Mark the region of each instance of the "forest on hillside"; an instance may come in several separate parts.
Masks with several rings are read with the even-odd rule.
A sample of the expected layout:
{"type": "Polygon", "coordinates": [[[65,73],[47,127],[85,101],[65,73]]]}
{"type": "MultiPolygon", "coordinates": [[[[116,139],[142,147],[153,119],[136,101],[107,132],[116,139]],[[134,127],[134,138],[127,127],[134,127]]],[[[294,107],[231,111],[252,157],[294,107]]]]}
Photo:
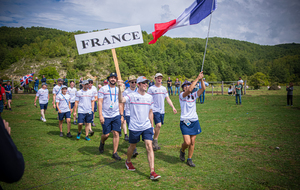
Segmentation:
{"type": "MultiPolygon", "coordinates": [[[[61,69],[65,70],[67,74],[67,78],[77,78],[85,75],[87,71],[93,76],[99,76],[115,70],[112,57],[110,50],[81,55],[78,56],[74,35],[86,32],[82,31],[68,32],[55,29],[41,27],[19,28],[1,26],[0,29],[0,72],[12,75],[22,75],[32,72],[31,63],[44,63],[37,67],[36,74],[45,73],[45,69],[51,70],[47,64],[50,60],[55,60],[59,63],[57,69],[61,69]],[[18,67],[22,62],[22,69],[15,68],[13,73],[7,73],[6,70],[11,67],[18,67]]],[[[277,82],[282,83],[293,81],[293,82],[300,82],[300,44],[283,44],[272,46],[264,46],[243,41],[215,37],[209,39],[207,52],[204,67],[204,73],[207,77],[209,81],[236,81],[240,75],[245,79],[250,79],[258,74],[263,75],[263,79],[271,83],[277,82]]],[[[152,35],[144,31],[143,32],[144,43],[142,44],[124,47],[116,49],[121,73],[124,78],[130,75],[136,75],[153,76],[156,72],[160,72],[169,76],[181,78],[190,78],[197,75],[200,71],[202,62],[205,45],[205,39],[195,38],[172,38],[165,36],[161,37],[156,44],[148,45],[148,42],[152,40],[152,35]]]]}

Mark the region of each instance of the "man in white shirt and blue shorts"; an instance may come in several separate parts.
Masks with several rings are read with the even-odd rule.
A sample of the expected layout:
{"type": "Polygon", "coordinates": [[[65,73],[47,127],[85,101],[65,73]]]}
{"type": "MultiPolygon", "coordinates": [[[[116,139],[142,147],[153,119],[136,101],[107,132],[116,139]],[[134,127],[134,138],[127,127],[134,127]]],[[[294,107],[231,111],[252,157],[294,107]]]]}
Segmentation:
{"type": "Polygon", "coordinates": [[[193,83],[188,82],[184,82],[182,85],[182,90],[184,90],[180,93],[179,98],[181,108],[180,127],[183,137],[184,141],[180,150],[180,156],[179,156],[181,161],[185,161],[185,149],[188,149],[188,155],[187,164],[191,167],[195,167],[195,165],[192,161],[192,156],[194,151],[196,135],[197,135],[201,133],[201,129],[198,118],[196,107],[196,101],[199,96],[204,92],[206,87],[204,83],[203,76],[203,72],[200,72],[197,78],[193,82],[193,83]],[[202,87],[202,88],[195,92],[192,92],[196,85],[199,80],[200,80],[202,87]]]}
{"type": "Polygon", "coordinates": [[[123,113],[121,113],[121,112],[118,95],[119,94],[119,90],[116,86],[117,78],[117,74],[115,73],[111,73],[109,77],[107,77],[109,84],[105,86],[102,87],[98,92],[98,100],[99,116],[100,122],[102,125],[103,134],[102,134],[100,142],[99,150],[101,154],[104,152],[104,146],[105,142],[108,138],[111,131],[113,134],[113,153],[112,158],[116,159],[117,160],[121,160],[121,159],[117,153],[118,146],[119,142],[119,134],[121,131],[121,116],[123,121],[123,113]]]}
{"type": "Polygon", "coordinates": [[[93,117],[94,103],[94,95],[92,91],[88,90],[88,86],[89,82],[86,80],[85,79],[82,83],[83,87],[81,90],[77,91],[75,101],[74,111],[73,115],[75,118],[77,110],[78,107],[78,129],[77,140],[79,140],[81,135],[83,123],[85,123],[85,131],[86,133],[85,140],[89,141],[91,140],[88,135],[89,135],[89,130],[90,130],[93,117]]]}
{"type": "Polygon", "coordinates": [[[156,150],[160,150],[161,148],[158,144],[158,138],[160,131],[161,126],[164,124],[164,117],[165,111],[164,100],[166,99],[169,105],[172,107],[174,114],[178,113],[169,97],[167,89],[163,86],[162,87],[162,82],[163,76],[160,72],[155,75],[155,79],[156,83],[148,89],[148,94],[152,95],[154,102],[153,110],[154,120],[155,126],[156,124],[155,130],[153,144],[153,149],[156,150]]]}
{"type": "Polygon", "coordinates": [[[47,109],[49,98],[50,98],[48,88],[47,90],[47,85],[46,83],[42,83],[42,88],[38,90],[38,93],[37,91],[36,96],[34,102],[35,107],[36,105],[37,98],[39,98],[40,109],[41,111],[41,117],[42,115],[41,120],[44,122],[46,122],[45,115],[47,109]]]}
{"type": "Polygon", "coordinates": [[[91,126],[95,127],[96,125],[94,124],[95,112],[97,112],[97,104],[96,100],[98,99],[97,95],[98,96],[97,88],[94,86],[93,85],[93,81],[92,79],[88,79],[89,85],[88,90],[91,90],[93,93],[95,97],[94,103],[94,107],[93,118],[91,126]]]}
{"type": "MultiPolygon", "coordinates": [[[[145,143],[146,148],[148,157],[148,161],[150,169],[150,180],[156,180],[162,177],[155,173],[154,166],[154,153],[152,145],[153,137],[153,110],[152,112],[153,106],[153,97],[146,93],[148,85],[149,80],[147,80],[145,76],[140,76],[137,80],[138,87],[138,91],[128,94],[123,98],[120,92],[119,97],[120,103],[126,103],[130,104],[130,113],[129,136],[129,141],[130,145],[127,151],[127,159],[125,163],[126,168],[131,171],[136,171],[131,161],[132,155],[137,144],[140,140],[140,136],[142,136],[142,139],[145,143]]],[[[118,81],[118,86],[120,91],[121,91],[120,87],[123,85],[123,81],[118,81]]]]}
{"type": "MultiPolygon", "coordinates": [[[[58,110],[56,107],[55,100],[56,102],[56,97],[60,92],[61,94],[61,90],[63,83],[63,81],[60,77],[58,80],[57,78],[57,83],[59,83],[55,86],[54,87],[52,92],[53,94],[53,99],[52,103],[54,109],[55,107],[57,112],[58,110]]],[[[56,118],[59,119],[59,116],[56,118]]]]}
{"type": "MultiPolygon", "coordinates": [[[[72,116],[73,108],[75,105],[75,101],[77,89],[74,87],[75,85],[74,81],[70,81],[70,87],[68,87],[67,92],[67,94],[69,94],[71,98],[70,103],[71,101],[71,114],[72,116]]],[[[77,125],[76,121],[76,117],[75,115],[73,124],[76,125],[77,125]]]]}
{"type": "Polygon", "coordinates": [[[71,104],[70,102],[71,98],[69,94],[67,94],[67,86],[63,85],[62,84],[61,92],[56,97],[56,106],[58,110],[59,121],[60,137],[63,137],[62,126],[64,118],[65,118],[67,122],[68,130],[67,137],[71,138],[72,136],[70,132],[71,124],[70,117],[71,119],[71,104]]]}

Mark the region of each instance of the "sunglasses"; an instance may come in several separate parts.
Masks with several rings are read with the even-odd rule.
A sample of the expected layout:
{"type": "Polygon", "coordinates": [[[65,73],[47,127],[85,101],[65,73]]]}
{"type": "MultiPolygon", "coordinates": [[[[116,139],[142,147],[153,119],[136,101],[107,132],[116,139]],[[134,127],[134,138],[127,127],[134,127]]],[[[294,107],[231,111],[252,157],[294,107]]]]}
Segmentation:
{"type": "Polygon", "coordinates": [[[131,84],[136,83],[136,81],[132,81],[129,83],[133,83],[131,84]]]}
{"type": "Polygon", "coordinates": [[[143,84],[149,84],[146,82],[139,82],[143,84]]]}

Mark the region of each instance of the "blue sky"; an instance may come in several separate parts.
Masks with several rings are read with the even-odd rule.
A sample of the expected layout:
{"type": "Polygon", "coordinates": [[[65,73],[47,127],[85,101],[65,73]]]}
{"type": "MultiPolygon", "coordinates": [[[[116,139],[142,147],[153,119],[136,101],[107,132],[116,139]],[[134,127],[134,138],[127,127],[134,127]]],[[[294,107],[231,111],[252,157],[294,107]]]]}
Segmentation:
{"type": "MultiPolygon", "coordinates": [[[[141,28],[149,33],[154,32],[154,23],[166,22],[178,17],[194,0],[153,0],[149,1],[143,0],[25,0],[0,0],[0,26],[20,27],[21,26],[27,27],[38,26],[61,29],[59,30],[72,31],[80,30],[87,31],[98,30],[106,28],[115,28],[134,25],[141,25],[141,28]]],[[[221,37],[247,41],[263,45],[273,45],[283,43],[300,43],[300,0],[217,0],[217,10],[213,13],[210,37],[221,37]]],[[[209,21],[208,17],[199,24],[180,28],[168,31],[166,35],[172,37],[193,37],[206,38],[209,21]]]]}

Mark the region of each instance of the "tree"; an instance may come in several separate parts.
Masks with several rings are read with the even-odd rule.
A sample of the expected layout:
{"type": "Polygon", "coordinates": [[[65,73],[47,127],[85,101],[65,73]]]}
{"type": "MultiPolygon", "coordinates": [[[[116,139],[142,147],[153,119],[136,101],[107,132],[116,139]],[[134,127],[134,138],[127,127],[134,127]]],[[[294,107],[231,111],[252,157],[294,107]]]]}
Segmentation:
{"type": "Polygon", "coordinates": [[[266,75],[261,72],[259,72],[255,73],[252,77],[251,75],[250,81],[250,85],[255,87],[254,88],[254,89],[258,89],[262,86],[270,85],[269,84],[268,79],[266,75]]]}
{"type": "Polygon", "coordinates": [[[40,70],[39,73],[39,78],[43,78],[42,77],[44,74],[46,78],[51,79],[59,78],[59,74],[56,69],[56,68],[52,66],[47,66],[49,67],[45,67],[45,68],[40,70]]]}

